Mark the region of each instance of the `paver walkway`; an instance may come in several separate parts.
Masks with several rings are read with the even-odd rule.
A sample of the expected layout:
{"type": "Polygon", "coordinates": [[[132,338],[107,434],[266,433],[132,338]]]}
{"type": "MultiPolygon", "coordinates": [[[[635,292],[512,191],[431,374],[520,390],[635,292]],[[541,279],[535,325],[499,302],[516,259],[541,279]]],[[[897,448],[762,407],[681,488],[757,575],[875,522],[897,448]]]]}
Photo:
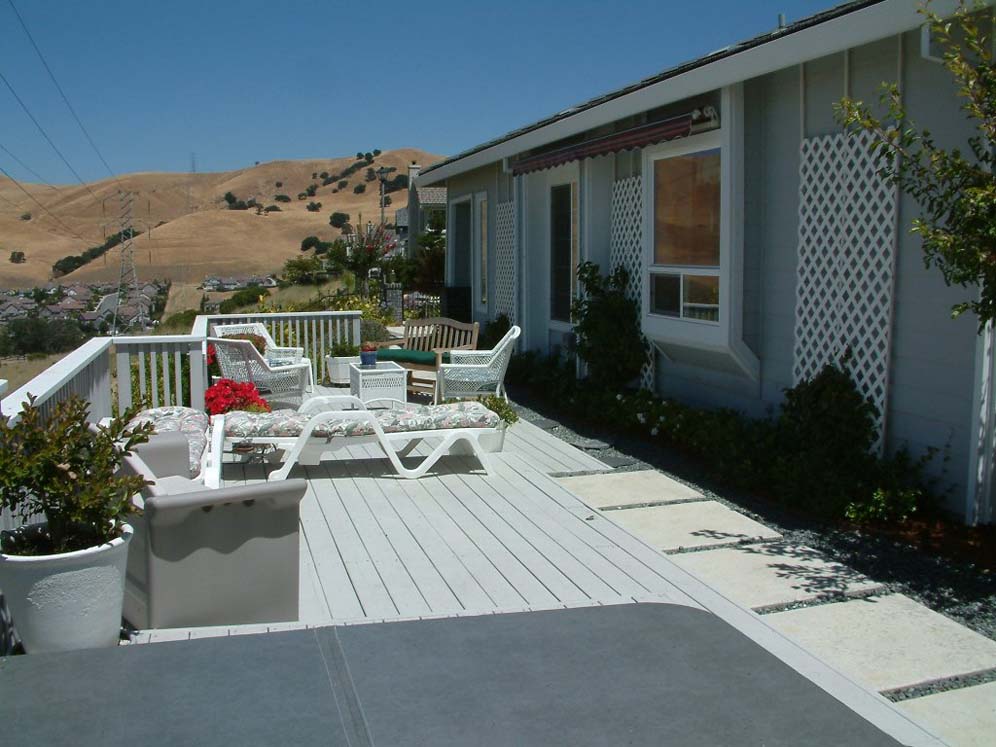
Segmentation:
{"type": "Polygon", "coordinates": [[[889,593],[881,584],[829,559],[814,549],[785,542],[777,532],[654,470],[568,477],[559,480],[592,508],[650,544],[671,555],[671,560],[735,602],[764,615],[767,622],[855,680],[900,701],[898,706],[933,729],[954,746],[996,745],[996,680],[996,655],[996,643],[900,594],[889,593]],[[916,698],[926,683],[947,691],[916,698]],[[967,675],[984,684],[963,686],[967,675]]]}

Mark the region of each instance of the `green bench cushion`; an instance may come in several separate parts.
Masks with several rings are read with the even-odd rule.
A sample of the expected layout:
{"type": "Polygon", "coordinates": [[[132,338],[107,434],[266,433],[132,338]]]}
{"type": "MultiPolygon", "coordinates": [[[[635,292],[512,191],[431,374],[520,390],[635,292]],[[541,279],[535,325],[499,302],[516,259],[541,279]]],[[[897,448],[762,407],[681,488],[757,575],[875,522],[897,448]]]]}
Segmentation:
{"type": "MultiPolygon", "coordinates": [[[[424,351],[402,348],[382,348],[377,351],[377,359],[380,361],[392,361],[398,363],[409,363],[434,366],[436,362],[436,353],[431,351],[424,351]]],[[[443,353],[443,363],[449,363],[449,353],[443,353]]]]}

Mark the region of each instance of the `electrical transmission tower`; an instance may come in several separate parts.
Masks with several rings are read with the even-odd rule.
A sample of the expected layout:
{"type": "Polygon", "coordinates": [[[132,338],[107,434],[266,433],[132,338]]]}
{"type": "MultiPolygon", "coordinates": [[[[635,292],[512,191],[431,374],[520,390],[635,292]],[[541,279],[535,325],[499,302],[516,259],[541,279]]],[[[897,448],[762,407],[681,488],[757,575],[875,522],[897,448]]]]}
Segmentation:
{"type": "Polygon", "coordinates": [[[112,329],[115,335],[118,331],[118,319],[119,311],[130,301],[134,301],[137,309],[137,320],[139,325],[144,328],[148,321],[145,305],[141,303],[140,290],[134,256],[134,250],[132,216],[134,198],[132,193],[119,191],[120,211],[119,218],[121,243],[120,256],[120,269],[116,303],[112,323],[112,329]]]}

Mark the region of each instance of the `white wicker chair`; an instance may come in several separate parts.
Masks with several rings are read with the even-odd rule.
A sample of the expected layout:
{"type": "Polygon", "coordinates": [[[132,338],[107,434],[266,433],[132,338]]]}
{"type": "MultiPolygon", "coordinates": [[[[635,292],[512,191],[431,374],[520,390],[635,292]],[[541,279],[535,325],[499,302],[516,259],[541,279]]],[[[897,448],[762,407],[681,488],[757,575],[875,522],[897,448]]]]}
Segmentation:
{"type": "Polygon", "coordinates": [[[278,400],[285,400],[289,396],[295,400],[303,400],[305,391],[310,389],[311,375],[311,362],[306,358],[302,362],[279,366],[272,366],[250,341],[219,338],[208,338],[207,343],[214,346],[218,363],[223,377],[236,381],[254,383],[261,393],[268,393],[278,400]]]}
{"type": "MultiPolygon", "coordinates": [[[[310,359],[304,357],[304,347],[298,347],[278,346],[263,323],[259,322],[219,325],[214,325],[215,336],[223,338],[244,334],[251,334],[261,337],[265,342],[265,351],[263,355],[270,367],[278,367],[305,362],[311,363],[310,359]]],[[[313,391],[314,385],[314,376],[313,369],[309,375],[309,385],[313,391]]]]}
{"type": "Polygon", "coordinates": [[[513,326],[492,350],[463,351],[454,350],[449,353],[450,363],[441,364],[437,374],[436,395],[435,399],[437,403],[452,399],[475,398],[492,394],[508,399],[503,384],[504,377],[514,348],[514,342],[519,336],[522,330],[517,326],[513,326]]]}

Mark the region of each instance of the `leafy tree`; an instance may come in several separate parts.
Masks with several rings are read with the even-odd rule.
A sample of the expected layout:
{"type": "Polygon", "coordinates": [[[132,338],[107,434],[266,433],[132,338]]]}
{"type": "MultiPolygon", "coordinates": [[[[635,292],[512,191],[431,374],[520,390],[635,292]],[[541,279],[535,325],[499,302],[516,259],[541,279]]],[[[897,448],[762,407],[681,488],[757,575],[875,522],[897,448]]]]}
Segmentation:
{"type": "Polygon", "coordinates": [[[361,152],[357,152],[356,154],[356,158],[357,160],[361,160],[364,158],[364,154],[361,152]]]}
{"type": "Polygon", "coordinates": [[[316,184],[310,184],[306,189],[306,193],[308,197],[314,197],[317,191],[318,185],[316,184]]]}
{"type": "Polygon", "coordinates": [[[300,247],[300,251],[306,251],[313,249],[317,247],[322,243],[320,239],[316,236],[311,235],[302,240],[300,247]]]}
{"type": "Polygon", "coordinates": [[[389,194],[388,196],[386,193],[383,197],[383,206],[386,207],[390,206],[392,203],[392,199],[389,194]]]}
{"type": "Polygon", "coordinates": [[[996,150],[996,75],[990,39],[981,29],[980,5],[968,5],[963,0],[953,15],[944,20],[924,6],[918,11],[927,18],[934,35],[944,49],[944,65],[954,78],[963,109],[978,131],[968,140],[970,154],[938,147],[931,133],[909,121],[897,84],[883,84],[881,100],[887,114],[880,120],[864,102],[845,98],[835,107],[838,120],[852,133],[871,132],[880,173],[916,201],[921,213],[912,223],[912,231],[921,237],[926,267],[936,266],[947,284],[971,288],[966,299],[951,308],[954,318],[968,310],[978,315],[980,329],[996,316],[996,150]]]}
{"type": "Polygon", "coordinates": [[[320,258],[311,256],[288,259],[285,263],[283,273],[285,279],[294,284],[310,284],[315,283],[324,270],[324,263],[320,258]]]}
{"type": "Polygon", "coordinates": [[[369,181],[373,181],[377,178],[375,170],[371,167],[367,169],[365,175],[365,180],[369,182],[369,181]]]}
{"type": "Polygon", "coordinates": [[[373,153],[368,152],[363,155],[363,158],[368,164],[373,162],[374,158],[372,154],[373,153]]]}
{"type": "Polygon", "coordinates": [[[283,194],[278,194],[274,196],[274,200],[278,202],[288,203],[292,201],[289,195],[283,194]]]}
{"type": "Polygon", "coordinates": [[[318,177],[318,172],[312,172],[311,178],[313,179],[317,179],[318,177]]]}
{"type": "Polygon", "coordinates": [[[354,186],[353,190],[355,194],[360,194],[365,192],[366,188],[366,184],[360,183],[354,186]]]}
{"type": "Polygon", "coordinates": [[[320,178],[324,180],[329,178],[329,173],[326,171],[322,171],[319,175],[320,178]]]}
{"type": "Polygon", "coordinates": [[[225,202],[230,206],[237,202],[237,198],[231,191],[225,192],[224,198],[225,202]]]}
{"type": "Polygon", "coordinates": [[[392,179],[385,182],[385,193],[388,193],[408,188],[409,184],[408,176],[405,174],[398,174],[392,179]]]}
{"type": "Polygon", "coordinates": [[[232,313],[241,308],[259,303],[261,297],[265,297],[269,296],[269,290],[258,286],[252,286],[236,291],[231,297],[219,303],[219,309],[220,313],[225,314],[232,313]]]}
{"type": "Polygon", "coordinates": [[[336,228],[340,228],[348,222],[350,218],[349,214],[341,212],[333,212],[330,217],[330,225],[336,228]]]}
{"type": "Polygon", "coordinates": [[[275,187],[277,188],[281,188],[283,186],[283,182],[281,181],[276,181],[275,183],[275,187]]]}
{"type": "Polygon", "coordinates": [[[281,208],[274,204],[268,206],[263,209],[265,213],[277,212],[281,212],[281,208]]]}
{"type": "Polygon", "coordinates": [[[20,220],[25,221],[30,221],[33,215],[29,212],[25,212],[20,215],[20,220]]]}
{"type": "Polygon", "coordinates": [[[348,184],[348,180],[344,179],[338,181],[337,187],[340,189],[344,189],[348,184]]]}
{"type": "Polygon", "coordinates": [[[313,202],[309,202],[306,208],[309,212],[318,212],[322,206],[322,202],[317,202],[311,201],[313,202]]]}
{"type": "Polygon", "coordinates": [[[9,260],[11,263],[20,264],[26,262],[26,257],[24,251],[12,251],[9,260]]]}
{"type": "Polygon", "coordinates": [[[298,200],[302,200],[306,199],[309,195],[305,192],[302,192],[298,193],[297,198],[298,200]]]}
{"type": "Polygon", "coordinates": [[[345,241],[341,239],[338,239],[331,244],[328,253],[328,263],[331,270],[337,274],[341,274],[348,266],[348,260],[349,260],[347,247],[345,241]]]}
{"type": "Polygon", "coordinates": [[[380,155],[382,151],[379,149],[374,149],[372,152],[373,156],[376,157],[380,155]]]}
{"type": "Polygon", "coordinates": [[[378,266],[396,246],[396,240],[381,226],[377,226],[372,232],[358,234],[352,245],[352,252],[349,258],[349,267],[355,275],[358,281],[365,281],[369,274],[369,270],[378,266]]]}
{"type": "Polygon", "coordinates": [[[49,320],[35,317],[10,320],[2,332],[8,337],[5,345],[13,355],[25,355],[36,353],[50,354],[67,351],[79,346],[84,341],[84,334],[78,323],[72,320],[57,319],[49,320]]]}

